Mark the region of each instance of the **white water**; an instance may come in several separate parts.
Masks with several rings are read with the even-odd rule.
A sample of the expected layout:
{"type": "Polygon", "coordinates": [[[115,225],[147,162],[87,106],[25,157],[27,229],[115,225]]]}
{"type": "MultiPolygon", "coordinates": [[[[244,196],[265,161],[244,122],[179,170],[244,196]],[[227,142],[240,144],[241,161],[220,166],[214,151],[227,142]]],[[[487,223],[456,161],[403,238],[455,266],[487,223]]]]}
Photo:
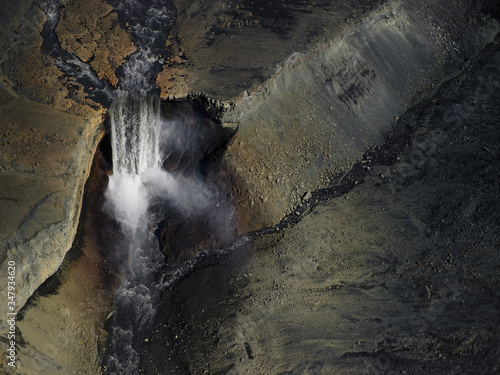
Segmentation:
{"type": "MultiPolygon", "coordinates": [[[[103,103],[112,103],[109,112],[112,139],[113,169],[105,195],[105,211],[118,222],[120,230],[119,240],[114,244],[122,259],[122,282],[115,295],[115,308],[108,349],[102,362],[107,374],[126,375],[136,375],[141,367],[140,352],[143,340],[155,318],[159,292],[174,280],[192,269],[203,255],[170,270],[160,269],[164,263],[164,257],[159,250],[157,240],[153,233],[161,217],[161,209],[167,205],[174,206],[187,215],[203,210],[214,202],[214,192],[196,177],[184,177],[167,172],[161,168],[164,156],[160,147],[174,146],[188,151],[194,140],[182,133],[182,121],[175,124],[161,120],[159,99],[151,94],[154,90],[154,80],[163,60],[160,56],[165,52],[165,39],[168,32],[170,13],[164,0],[109,0],[121,17],[126,19],[129,24],[137,50],[122,66],[119,75],[119,90],[112,89],[106,82],[100,81],[89,65],[61,49],[56,41],[54,30],[59,19],[60,0],[41,0],[40,5],[47,15],[46,34],[49,51],[62,71],[77,78],[94,88],[90,95],[103,98],[103,103]]],[[[216,213],[211,217],[216,225],[230,231],[231,212],[220,208],[217,202],[211,209],[216,213]]]]}
{"type": "Polygon", "coordinates": [[[140,175],[150,169],[158,168],[160,164],[160,157],[159,144],[157,141],[159,134],[159,122],[160,118],[158,98],[150,97],[135,98],[128,95],[124,95],[114,102],[112,107],[109,112],[111,125],[113,153],[113,168],[114,172],[119,174],[140,175]]]}
{"type": "Polygon", "coordinates": [[[114,174],[110,176],[108,188],[106,192],[108,212],[118,221],[128,236],[134,235],[145,218],[148,206],[148,192],[145,183],[145,179],[148,172],[160,169],[159,133],[159,102],[157,98],[151,97],[136,98],[124,95],[114,102],[109,112],[110,117],[113,160],[113,168],[114,174]]]}
{"type": "Polygon", "coordinates": [[[110,336],[110,348],[104,362],[109,374],[137,374],[140,364],[140,349],[142,345],[142,337],[146,334],[156,315],[155,308],[162,282],[154,280],[165,261],[153,232],[161,216],[162,206],[175,206],[187,215],[206,208],[214,198],[213,193],[202,181],[195,176],[189,178],[173,174],[162,169],[163,155],[160,145],[175,144],[184,139],[172,131],[172,127],[180,125],[160,119],[159,99],[152,97],[138,97],[127,95],[115,101],[109,112],[112,138],[113,166],[114,173],[109,177],[109,184],[105,194],[105,209],[119,224],[121,232],[121,241],[115,244],[123,256],[123,281],[115,295],[115,312],[113,325],[110,336]]]}
{"type": "Polygon", "coordinates": [[[139,372],[142,337],[147,332],[155,317],[158,294],[154,278],[164,260],[152,230],[157,224],[159,214],[149,209],[152,201],[175,199],[179,190],[179,180],[161,169],[162,157],[160,147],[162,124],[160,117],[160,100],[150,94],[154,84],[155,69],[162,64],[155,47],[165,30],[169,13],[159,1],[152,1],[150,10],[145,13],[142,4],[133,0],[123,0],[112,2],[130,21],[138,51],[123,65],[118,90],[115,94],[109,113],[112,145],[113,169],[105,195],[106,200],[105,209],[120,225],[122,237],[121,242],[117,244],[117,252],[124,255],[123,264],[123,281],[115,295],[115,309],[112,328],[110,332],[108,352],[103,362],[108,374],[125,375],[135,375],[139,372]]]}
{"type": "Polygon", "coordinates": [[[171,130],[173,123],[161,120],[159,112],[159,99],[154,97],[138,97],[125,96],[114,102],[109,112],[111,126],[113,161],[113,175],[110,176],[108,188],[105,194],[106,198],[106,209],[120,224],[124,234],[128,237],[138,236],[141,228],[145,228],[153,218],[147,217],[149,203],[153,201],[163,200],[179,208],[188,215],[193,212],[205,208],[214,195],[207,186],[195,176],[188,178],[181,175],[174,175],[161,168],[164,156],[160,149],[161,144],[173,144],[184,141],[181,134],[174,134],[171,130]],[[181,139],[172,139],[176,137],[181,139]]]}
{"type": "Polygon", "coordinates": [[[111,128],[114,172],[109,179],[109,184],[105,194],[106,201],[105,209],[120,225],[122,235],[119,243],[115,244],[126,259],[123,259],[123,274],[124,280],[115,294],[115,309],[113,327],[110,333],[110,352],[104,362],[109,374],[136,374],[140,365],[140,358],[135,342],[147,326],[152,323],[155,315],[154,303],[156,299],[152,274],[156,263],[160,262],[158,251],[154,251],[155,238],[147,229],[147,224],[152,218],[147,214],[151,194],[146,183],[146,176],[153,171],[160,171],[160,156],[158,139],[159,129],[159,104],[157,99],[150,97],[135,97],[124,95],[115,101],[109,111],[111,128]]]}

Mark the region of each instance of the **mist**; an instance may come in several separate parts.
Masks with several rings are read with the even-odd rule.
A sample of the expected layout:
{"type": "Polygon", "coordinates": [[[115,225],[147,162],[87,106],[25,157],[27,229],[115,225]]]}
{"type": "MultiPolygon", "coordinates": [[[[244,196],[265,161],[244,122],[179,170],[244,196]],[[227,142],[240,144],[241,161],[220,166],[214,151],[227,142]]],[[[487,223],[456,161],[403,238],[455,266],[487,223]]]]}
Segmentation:
{"type": "Polygon", "coordinates": [[[160,288],[157,281],[163,279],[160,274],[168,255],[161,252],[176,246],[164,246],[160,249],[159,238],[162,243],[170,240],[183,247],[194,247],[198,252],[200,246],[217,243],[202,237],[218,238],[218,244],[227,244],[234,238],[234,212],[215,182],[208,182],[199,167],[200,162],[211,148],[211,137],[206,136],[209,131],[200,118],[183,115],[168,119],[161,119],[159,99],[154,97],[137,97],[125,95],[115,101],[110,111],[113,171],[105,193],[104,211],[119,225],[121,235],[115,245],[117,253],[121,255],[120,265],[123,281],[115,295],[115,310],[107,355],[104,362],[110,373],[121,374],[136,373],[140,365],[140,351],[145,336],[156,315],[156,306],[160,288]],[[166,216],[184,224],[184,232],[167,228],[170,237],[158,236],[159,226],[166,216]],[[200,242],[194,246],[182,236],[191,237],[191,231],[197,231],[200,242]]]}

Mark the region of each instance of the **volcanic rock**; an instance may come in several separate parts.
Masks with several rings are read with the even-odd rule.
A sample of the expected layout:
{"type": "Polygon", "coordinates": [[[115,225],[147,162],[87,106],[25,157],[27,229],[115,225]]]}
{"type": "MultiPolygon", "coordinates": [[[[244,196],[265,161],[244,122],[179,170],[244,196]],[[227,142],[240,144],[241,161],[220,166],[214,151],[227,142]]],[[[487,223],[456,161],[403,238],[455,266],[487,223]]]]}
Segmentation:
{"type": "Polygon", "coordinates": [[[102,0],[70,0],[62,9],[60,19],[56,28],[56,33],[61,43],[62,48],[72,53],[83,61],[88,62],[95,71],[100,79],[104,78],[114,86],[119,82],[115,73],[116,69],[125,61],[125,57],[134,52],[135,48],[129,35],[119,26],[118,17],[112,6],[102,0]]]}
{"type": "MultiPolygon", "coordinates": [[[[497,21],[477,11],[472,3],[464,2],[453,6],[424,2],[389,2],[357,19],[357,23],[338,22],[339,13],[331,12],[321,13],[322,17],[331,18],[332,27],[324,31],[307,34],[308,42],[301,44],[304,22],[315,20],[321,25],[314,13],[303,12],[302,5],[291,5],[289,14],[293,21],[288,28],[243,26],[228,34],[188,26],[200,21],[200,14],[207,15],[207,21],[224,11],[221,7],[204,5],[199,9],[187,6],[180,11],[181,28],[186,54],[193,65],[193,76],[198,78],[190,90],[216,96],[228,109],[221,114],[221,122],[238,123],[238,130],[223,159],[237,182],[241,197],[239,201],[241,232],[274,225],[297,206],[305,192],[328,186],[349,169],[369,148],[383,141],[382,135],[394,126],[397,118],[413,105],[429,97],[442,82],[458,73],[469,58],[473,57],[486,43],[491,42],[500,28],[497,21]],[[283,49],[275,47],[278,42],[288,45],[288,59],[283,49]],[[262,66],[275,66],[274,70],[263,73],[262,66]],[[260,50],[263,46],[277,52],[269,53],[260,50]],[[237,71],[232,64],[245,68],[237,71]],[[276,65],[270,65],[275,60],[281,61],[276,65]]],[[[232,12],[243,12],[246,4],[232,12]]],[[[264,21],[256,17],[258,26],[264,21]]],[[[374,5],[367,2],[365,10],[374,5]]]]}
{"type": "Polygon", "coordinates": [[[66,77],[57,67],[53,59],[42,52],[41,47],[42,41],[41,32],[46,19],[36,0],[10,1],[1,1],[0,7],[1,21],[0,34],[0,48],[2,52],[0,56],[0,63],[1,81],[16,92],[37,102],[49,105],[55,109],[85,117],[92,117],[102,109],[98,104],[86,98],[82,85],[77,82],[72,78],[66,77]]]}

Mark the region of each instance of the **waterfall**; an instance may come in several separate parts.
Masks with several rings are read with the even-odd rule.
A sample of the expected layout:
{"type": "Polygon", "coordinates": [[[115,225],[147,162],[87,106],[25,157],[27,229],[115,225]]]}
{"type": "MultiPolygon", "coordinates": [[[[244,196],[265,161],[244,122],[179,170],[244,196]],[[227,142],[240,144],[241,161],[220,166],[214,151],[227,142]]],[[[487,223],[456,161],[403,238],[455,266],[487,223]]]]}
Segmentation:
{"type": "MultiPolygon", "coordinates": [[[[164,256],[159,250],[157,239],[153,233],[166,207],[175,207],[187,215],[207,207],[213,200],[213,192],[196,176],[185,177],[173,174],[162,169],[163,154],[169,146],[186,140],[171,130],[172,123],[161,119],[159,98],[151,96],[140,96],[128,93],[115,100],[109,111],[109,116],[111,131],[113,173],[109,178],[109,183],[105,193],[105,210],[119,224],[120,230],[115,247],[122,260],[122,282],[115,294],[115,309],[108,344],[108,350],[102,362],[107,374],[126,375],[136,375],[141,365],[140,354],[144,339],[156,315],[156,308],[160,287],[155,279],[165,262],[164,256]]],[[[181,129],[183,124],[177,124],[181,129]]]]}
{"type": "Polygon", "coordinates": [[[198,263],[197,258],[181,265],[166,266],[164,256],[159,250],[159,245],[153,231],[168,210],[175,209],[181,216],[194,217],[203,212],[208,227],[224,228],[213,232],[221,239],[232,226],[232,212],[214,190],[196,172],[184,176],[178,172],[171,173],[162,168],[163,158],[171,151],[197,149],[199,140],[194,134],[190,134],[183,119],[169,120],[160,118],[160,102],[156,97],[127,94],[115,101],[109,112],[112,139],[113,169],[105,195],[105,209],[119,225],[121,233],[117,236],[116,251],[121,255],[123,280],[115,295],[115,310],[106,354],[102,362],[107,374],[132,375],[138,374],[141,364],[140,353],[156,315],[156,307],[160,292],[174,279],[190,271],[198,263]]]}
{"type": "Polygon", "coordinates": [[[196,174],[186,175],[169,173],[161,168],[163,160],[162,149],[174,148],[178,151],[189,153],[191,147],[197,148],[198,138],[189,136],[182,121],[162,120],[160,114],[160,103],[154,83],[157,75],[163,65],[163,57],[168,52],[165,43],[170,27],[170,20],[175,8],[166,0],[108,0],[123,24],[127,23],[137,49],[116,72],[119,80],[117,89],[97,77],[91,66],[61,48],[54,31],[59,19],[61,0],[39,0],[40,5],[48,17],[42,32],[44,52],[53,57],[60,70],[83,84],[90,98],[109,108],[109,119],[111,131],[113,174],[109,178],[109,183],[105,193],[104,209],[116,222],[120,229],[116,236],[115,251],[121,263],[122,282],[115,294],[115,308],[106,351],[102,363],[106,374],[135,375],[139,373],[141,365],[140,354],[144,341],[155,318],[159,292],[171,284],[174,279],[191,270],[198,262],[197,258],[179,265],[165,267],[165,258],[159,250],[158,242],[153,232],[165,210],[174,207],[184,216],[195,215],[202,211],[208,219],[230,233],[232,212],[221,201],[210,187],[196,174]]]}
{"type": "Polygon", "coordinates": [[[153,96],[137,98],[127,93],[114,102],[109,111],[111,127],[113,158],[113,169],[115,173],[122,174],[138,175],[139,176],[149,169],[158,167],[160,163],[160,155],[158,138],[159,134],[159,99],[153,96]]]}
{"type": "Polygon", "coordinates": [[[109,184],[106,194],[107,200],[107,209],[120,224],[123,230],[130,235],[135,235],[141,222],[144,222],[148,206],[148,192],[145,185],[145,181],[151,171],[160,169],[159,131],[159,99],[154,97],[136,97],[129,94],[122,96],[114,102],[109,111],[111,127],[113,158],[113,166],[114,174],[110,177],[109,184]]]}
{"type": "Polygon", "coordinates": [[[127,93],[115,100],[109,111],[113,156],[113,174],[109,179],[109,184],[105,194],[106,200],[105,209],[111,214],[121,227],[122,237],[117,246],[125,258],[122,271],[124,279],[115,294],[115,311],[109,342],[109,352],[104,361],[108,374],[137,374],[140,364],[140,338],[147,330],[155,316],[155,302],[157,298],[154,281],[155,270],[163,261],[154,236],[148,228],[148,224],[155,220],[149,212],[149,204],[155,193],[151,189],[151,176],[165,174],[160,167],[160,110],[159,99],[151,96],[135,96],[127,93]]]}

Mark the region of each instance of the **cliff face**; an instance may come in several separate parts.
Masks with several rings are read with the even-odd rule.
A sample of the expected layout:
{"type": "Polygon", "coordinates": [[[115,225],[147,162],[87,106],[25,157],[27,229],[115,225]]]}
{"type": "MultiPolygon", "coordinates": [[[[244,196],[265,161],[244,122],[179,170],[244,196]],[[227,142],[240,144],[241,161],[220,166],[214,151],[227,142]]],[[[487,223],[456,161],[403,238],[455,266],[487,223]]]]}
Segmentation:
{"type": "Polygon", "coordinates": [[[164,97],[181,96],[191,93],[201,93],[216,100],[212,104],[222,111],[221,121],[238,125],[238,131],[223,160],[235,179],[242,232],[276,224],[287,213],[297,206],[308,191],[327,186],[354,164],[366,150],[382,141],[384,133],[393,127],[397,118],[411,106],[428,97],[444,81],[460,72],[466,62],[495,37],[499,24],[481,12],[481,8],[471,1],[450,1],[438,4],[426,1],[390,1],[379,7],[379,2],[365,1],[349,6],[334,4],[313,4],[306,6],[299,2],[265,5],[258,2],[236,1],[216,5],[203,1],[193,3],[177,0],[178,16],[177,36],[170,41],[177,57],[169,61],[160,77],[167,76],[170,80],[166,86],[158,79],[164,97]]]}
{"type": "MultiPolygon", "coordinates": [[[[56,111],[46,106],[18,97],[2,86],[0,106],[0,127],[2,147],[0,181],[0,206],[3,213],[1,220],[0,241],[1,260],[0,271],[7,275],[8,261],[14,261],[16,265],[15,292],[15,310],[10,312],[17,312],[38,287],[58,269],[66,253],[72,244],[78,222],[84,185],[89,173],[94,150],[102,134],[101,115],[86,119],[56,111]]],[[[7,277],[0,281],[1,290],[7,290],[7,277]]],[[[6,315],[8,305],[4,303],[0,312],[6,315]]],[[[2,329],[6,328],[6,321],[2,320],[2,329]]]]}
{"type": "MultiPolygon", "coordinates": [[[[104,111],[99,105],[86,98],[82,85],[64,75],[57,67],[53,59],[41,51],[42,39],[40,35],[46,17],[35,0],[18,2],[2,1],[1,5],[0,64],[0,133],[1,137],[0,168],[0,270],[4,276],[0,282],[0,289],[5,302],[0,308],[0,314],[17,313],[40,285],[59,268],[74,239],[79,219],[85,182],[89,174],[95,149],[104,132],[102,125],[104,111]],[[8,263],[15,262],[15,302],[12,311],[7,303],[8,263]]],[[[22,343],[23,332],[17,323],[17,367],[15,373],[40,373],[36,367],[26,367],[27,357],[35,357],[22,343]]],[[[6,319],[2,319],[0,323],[2,344],[0,360],[6,371],[11,368],[4,365],[8,330],[6,319]]],[[[34,352],[43,350],[43,339],[40,347],[36,347],[34,352]]]]}
{"type": "Polygon", "coordinates": [[[317,203],[295,224],[273,233],[262,234],[247,245],[205,264],[165,293],[157,322],[145,351],[143,369],[146,374],[157,374],[166,368],[171,373],[201,372],[231,374],[446,374],[456,373],[499,374],[500,315],[499,260],[500,187],[498,180],[500,173],[500,89],[500,38],[499,34],[496,41],[483,50],[460,75],[443,84],[431,98],[413,107],[398,120],[397,135],[384,148],[372,153],[357,165],[358,174],[346,175],[359,183],[346,193],[317,203]]]}
{"type": "MultiPolygon", "coordinates": [[[[262,1],[234,0],[216,3],[209,0],[192,1],[186,0],[174,0],[177,10],[177,34],[171,39],[172,49],[176,52],[177,60],[166,65],[165,74],[173,67],[183,67],[183,76],[188,86],[187,93],[195,93],[200,92],[220,100],[232,100],[242,95],[245,90],[251,90],[273,76],[274,70],[295,52],[302,52],[313,49],[321,42],[326,42],[338,36],[347,23],[356,20],[383,2],[382,0],[365,0],[352,2],[298,1],[262,1]]],[[[183,95],[175,90],[162,87],[165,97],[183,95]]],[[[183,77],[178,77],[176,81],[181,81],[183,77]]]]}
{"type": "Polygon", "coordinates": [[[366,150],[382,141],[384,133],[393,127],[396,121],[409,107],[426,98],[446,79],[458,73],[468,59],[493,38],[498,31],[498,24],[479,13],[473,13],[473,4],[464,2],[443,5],[399,1],[388,4],[345,28],[337,38],[305,51],[293,54],[280,66],[270,79],[253,91],[246,92],[223,117],[223,121],[238,124],[238,131],[223,160],[235,174],[241,193],[240,210],[244,231],[273,225],[298,204],[306,192],[330,185],[333,177],[345,173],[366,150]]]}
{"type": "MultiPolygon", "coordinates": [[[[105,109],[88,99],[81,84],[58,69],[56,60],[43,51],[41,34],[46,17],[36,0],[18,2],[2,1],[0,47],[3,53],[0,59],[1,99],[1,118],[2,146],[0,180],[2,212],[12,212],[2,218],[1,243],[1,269],[6,271],[6,260],[15,260],[18,267],[16,285],[16,312],[20,309],[38,286],[57,270],[73,240],[78,222],[83,190],[97,144],[103,133],[102,122],[105,109]]],[[[135,48],[128,34],[118,26],[117,16],[110,5],[101,1],[75,1],[62,1],[62,13],[56,29],[62,47],[81,59],[90,63],[100,78],[105,78],[113,85],[118,81],[113,72],[135,48]]]]}

